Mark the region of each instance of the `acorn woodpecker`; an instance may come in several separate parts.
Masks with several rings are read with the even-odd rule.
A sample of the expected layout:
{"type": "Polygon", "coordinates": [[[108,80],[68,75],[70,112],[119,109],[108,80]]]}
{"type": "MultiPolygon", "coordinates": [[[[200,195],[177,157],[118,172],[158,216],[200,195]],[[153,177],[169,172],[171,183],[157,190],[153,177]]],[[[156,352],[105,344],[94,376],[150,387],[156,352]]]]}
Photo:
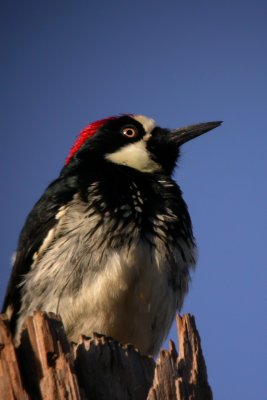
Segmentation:
{"type": "Polygon", "coordinates": [[[73,146],[57,179],[50,184],[30,213],[21,232],[12,272],[2,310],[9,316],[15,339],[19,341],[23,320],[37,309],[56,313],[61,315],[69,341],[77,341],[80,334],[90,335],[94,332],[105,334],[125,343],[131,343],[145,354],[156,354],[169,330],[177,309],[181,309],[190,279],[190,270],[195,264],[195,243],[189,214],[180,189],[172,177],[182,144],[220,125],[221,121],[204,123],[173,130],[159,128],[153,119],[140,115],[127,114],[108,118],[90,124],[82,131],[73,146]]]}

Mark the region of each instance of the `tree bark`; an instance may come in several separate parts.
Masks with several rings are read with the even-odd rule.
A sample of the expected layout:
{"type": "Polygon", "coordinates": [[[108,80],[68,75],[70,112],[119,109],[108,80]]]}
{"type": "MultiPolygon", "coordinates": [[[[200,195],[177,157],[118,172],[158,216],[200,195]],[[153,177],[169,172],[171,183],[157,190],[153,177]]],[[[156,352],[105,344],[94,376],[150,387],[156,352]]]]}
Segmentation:
{"type": "Polygon", "coordinates": [[[197,330],[194,317],[188,314],[182,316],[177,316],[176,320],[177,324],[180,354],[178,355],[174,343],[170,340],[170,350],[161,350],[159,358],[157,362],[154,376],[153,385],[149,392],[147,400],[162,400],[166,399],[183,400],[212,400],[212,392],[208,382],[207,372],[205,362],[202,351],[200,337],[197,330]]]}
{"type": "Polygon", "coordinates": [[[96,333],[92,339],[81,335],[80,342],[76,345],[70,344],[67,340],[63,325],[59,317],[41,312],[36,312],[32,317],[28,317],[24,326],[19,347],[15,347],[10,333],[8,320],[3,314],[0,318],[0,400],[27,400],[34,399],[61,400],[65,399],[78,400],[181,400],[212,400],[212,394],[208,381],[205,363],[201,348],[200,338],[196,328],[194,317],[187,314],[182,317],[177,316],[177,322],[180,352],[178,356],[174,343],[170,340],[170,349],[161,351],[156,364],[152,357],[144,356],[131,345],[123,345],[108,337],[96,333]]]}

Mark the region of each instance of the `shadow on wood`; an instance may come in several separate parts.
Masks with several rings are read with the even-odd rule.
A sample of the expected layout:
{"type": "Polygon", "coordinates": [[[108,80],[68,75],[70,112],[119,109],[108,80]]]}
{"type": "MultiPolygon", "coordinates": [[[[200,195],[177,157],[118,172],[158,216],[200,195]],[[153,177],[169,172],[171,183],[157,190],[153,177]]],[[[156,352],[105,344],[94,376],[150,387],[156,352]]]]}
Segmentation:
{"type": "Polygon", "coordinates": [[[170,349],[161,351],[156,364],[151,357],[143,356],[131,345],[123,345],[112,339],[101,335],[95,334],[93,338],[81,337],[80,342],[76,345],[71,346],[66,337],[63,325],[59,317],[41,312],[36,312],[33,317],[27,318],[22,335],[20,347],[15,348],[9,330],[9,324],[5,315],[1,315],[0,320],[0,400],[44,399],[59,400],[65,399],[78,400],[174,400],[212,400],[212,393],[208,383],[205,363],[201,348],[200,338],[196,328],[194,317],[187,314],[182,317],[177,316],[177,322],[180,353],[178,357],[174,343],[170,340],[170,349]]]}

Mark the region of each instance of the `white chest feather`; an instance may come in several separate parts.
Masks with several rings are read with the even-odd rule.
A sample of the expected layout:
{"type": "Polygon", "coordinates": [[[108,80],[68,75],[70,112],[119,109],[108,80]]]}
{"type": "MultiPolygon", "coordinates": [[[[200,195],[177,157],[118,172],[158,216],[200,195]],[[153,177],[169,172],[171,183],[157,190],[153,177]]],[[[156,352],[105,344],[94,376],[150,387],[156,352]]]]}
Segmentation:
{"type": "MultiPolygon", "coordinates": [[[[132,246],[131,251],[127,249],[111,254],[101,274],[98,274],[93,282],[85,282],[78,298],[62,298],[60,308],[68,334],[72,340],[77,340],[77,332],[81,332],[87,335],[98,332],[114,337],[124,343],[134,343],[142,353],[151,354],[157,352],[172,323],[178,305],[182,302],[185,292],[175,292],[170,286],[167,272],[170,268],[166,260],[156,253],[152,254],[148,244],[140,243],[136,246],[132,246]]],[[[187,288],[187,277],[182,285],[187,288]]]]}

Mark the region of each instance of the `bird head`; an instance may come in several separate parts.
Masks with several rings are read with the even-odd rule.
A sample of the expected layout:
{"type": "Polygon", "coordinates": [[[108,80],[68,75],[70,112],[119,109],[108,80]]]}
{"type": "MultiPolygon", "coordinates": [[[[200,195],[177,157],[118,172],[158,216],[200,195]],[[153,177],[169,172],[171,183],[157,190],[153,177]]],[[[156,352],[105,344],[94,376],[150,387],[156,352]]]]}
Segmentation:
{"type": "Polygon", "coordinates": [[[207,122],[176,129],[167,129],[159,127],[153,119],[140,115],[129,114],[116,117],[111,117],[97,121],[87,126],[80,134],[74,144],[66,160],[65,169],[70,170],[79,166],[83,167],[104,162],[132,168],[145,173],[151,173],[162,172],[171,176],[180,153],[180,148],[184,143],[205,133],[219,126],[222,121],[207,122]]]}

